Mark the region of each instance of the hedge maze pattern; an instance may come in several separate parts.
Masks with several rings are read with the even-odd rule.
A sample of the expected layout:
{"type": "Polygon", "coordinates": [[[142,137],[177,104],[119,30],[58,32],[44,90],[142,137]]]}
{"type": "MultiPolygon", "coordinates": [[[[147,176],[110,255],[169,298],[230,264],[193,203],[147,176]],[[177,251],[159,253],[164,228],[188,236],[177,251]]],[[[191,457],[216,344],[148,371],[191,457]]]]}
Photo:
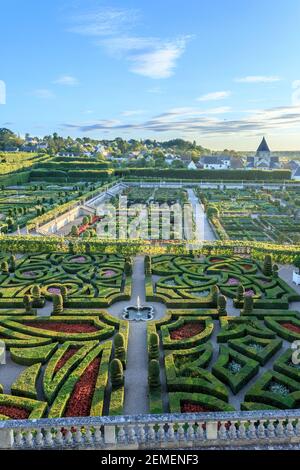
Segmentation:
{"type": "MultiPolygon", "coordinates": [[[[11,385],[11,395],[0,393],[0,419],[22,419],[46,417],[83,416],[122,413],[124,398],[124,386],[122,382],[117,385],[111,385],[110,364],[113,358],[121,357],[121,376],[126,365],[126,357],[128,338],[128,323],[111,316],[104,310],[92,310],[92,307],[106,306],[117,300],[130,298],[131,290],[130,274],[125,277],[125,259],[117,255],[63,255],[58,253],[25,256],[12,264],[10,257],[1,256],[2,272],[0,278],[0,340],[4,342],[12,361],[23,366],[23,370],[11,385]],[[43,307],[46,299],[50,300],[60,293],[64,293],[63,308],[58,314],[54,309],[50,317],[37,316],[37,308],[43,307]],[[28,309],[24,310],[23,296],[29,295],[32,302],[28,309]],[[36,294],[36,286],[38,286],[39,298],[35,298],[36,294]],[[113,345],[118,335],[118,344],[113,345]]],[[[0,392],[4,389],[0,384],[0,392]]]]}
{"type": "Polygon", "coordinates": [[[170,307],[165,318],[160,321],[154,321],[148,324],[148,346],[149,358],[153,357],[153,336],[158,335],[157,359],[165,369],[167,385],[168,410],[163,402],[162,386],[154,387],[150,392],[150,405],[152,412],[195,412],[270,409],[291,409],[300,407],[300,366],[293,361],[291,343],[296,340],[300,340],[300,323],[299,312],[289,310],[289,302],[299,300],[299,295],[278,277],[276,268],[264,274],[269,267],[244,258],[212,257],[198,259],[186,256],[160,256],[152,258],[152,280],[148,274],[148,295],[153,286],[152,296],[163,300],[170,307]],[[227,316],[227,310],[220,312],[212,288],[216,284],[220,294],[233,299],[234,305],[240,309],[240,316],[227,316]],[[254,301],[250,311],[246,309],[244,302],[246,297],[251,297],[254,301]],[[199,292],[205,292],[200,301],[196,298],[195,289],[199,292]],[[243,299],[239,298],[238,288],[243,285],[243,299]],[[194,309],[185,310],[187,304],[194,309]],[[172,289],[176,295],[172,301],[172,289]]]}
{"type": "Polygon", "coordinates": [[[62,285],[67,289],[66,307],[105,307],[118,300],[125,300],[130,298],[130,277],[126,277],[124,273],[125,259],[117,255],[78,255],[53,253],[48,254],[27,255],[18,262],[13,272],[2,270],[0,277],[0,306],[5,307],[18,306],[22,304],[23,297],[27,294],[32,295],[33,285],[40,285],[42,297],[50,300],[54,294],[60,294],[62,285]]]}

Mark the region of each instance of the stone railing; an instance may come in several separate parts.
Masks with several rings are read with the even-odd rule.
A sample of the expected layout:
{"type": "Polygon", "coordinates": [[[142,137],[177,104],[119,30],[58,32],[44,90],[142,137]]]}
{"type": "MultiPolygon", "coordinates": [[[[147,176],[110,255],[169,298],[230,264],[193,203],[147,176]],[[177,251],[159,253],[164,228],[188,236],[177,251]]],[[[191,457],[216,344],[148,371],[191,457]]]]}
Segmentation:
{"type": "Polygon", "coordinates": [[[45,449],[49,448],[66,449],[70,448],[91,449],[184,449],[193,448],[198,449],[210,447],[232,447],[237,448],[253,446],[281,446],[300,445],[300,410],[278,411],[263,411],[247,412],[146,415],[106,417],[68,418],[29,420],[12,420],[0,421],[0,449],[45,449]]]}

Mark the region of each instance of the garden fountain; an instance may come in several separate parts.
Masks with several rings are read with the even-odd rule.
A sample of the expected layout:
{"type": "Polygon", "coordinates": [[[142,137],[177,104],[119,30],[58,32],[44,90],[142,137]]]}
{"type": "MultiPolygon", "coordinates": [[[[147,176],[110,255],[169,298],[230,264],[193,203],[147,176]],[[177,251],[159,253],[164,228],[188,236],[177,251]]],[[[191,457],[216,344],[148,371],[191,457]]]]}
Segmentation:
{"type": "Polygon", "coordinates": [[[145,306],[141,305],[140,298],[138,295],[137,300],[137,305],[135,306],[129,306],[124,308],[124,311],[123,318],[130,321],[148,321],[153,319],[154,317],[154,310],[153,306],[145,306]]]}

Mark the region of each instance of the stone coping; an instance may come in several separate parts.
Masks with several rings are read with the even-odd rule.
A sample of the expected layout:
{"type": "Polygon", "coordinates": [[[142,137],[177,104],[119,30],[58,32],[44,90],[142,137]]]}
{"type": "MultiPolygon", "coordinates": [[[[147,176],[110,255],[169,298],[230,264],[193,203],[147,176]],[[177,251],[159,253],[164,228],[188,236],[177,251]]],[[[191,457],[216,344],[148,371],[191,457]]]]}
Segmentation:
{"type": "Polygon", "coordinates": [[[300,419],[300,409],[292,410],[267,410],[246,412],[242,411],[232,412],[190,413],[148,414],[130,415],[91,417],[57,418],[50,419],[46,418],[29,420],[6,420],[0,421],[0,430],[17,429],[27,429],[72,426],[110,426],[142,424],[154,424],[183,423],[193,421],[198,422],[239,421],[280,420],[291,420],[300,419]]]}

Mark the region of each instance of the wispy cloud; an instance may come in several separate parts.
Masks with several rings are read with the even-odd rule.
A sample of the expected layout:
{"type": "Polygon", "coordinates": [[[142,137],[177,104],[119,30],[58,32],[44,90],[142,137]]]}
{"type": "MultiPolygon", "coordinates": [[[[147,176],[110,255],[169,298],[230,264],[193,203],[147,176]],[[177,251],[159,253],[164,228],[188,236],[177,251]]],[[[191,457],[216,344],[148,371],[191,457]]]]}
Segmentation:
{"type": "Polygon", "coordinates": [[[186,45],[190,36],[184,35],[169,39],[165,38],[137,35],[132,32],[137,22],[140,15],[138,10],[107,8],[101,8],[95,12],[82,14],[72,18],[72,25],[68,30],[72,32],[92,37],[95,44],[104,49],[107,54],[118,60],[123,59],[129,63],[129,70],[133,73],[154,79],[164,79],[173,75],[178,60],[185,51],[186,45]]]}
{"type": "Polygon", "coordinates": [[[52,82],[55,84],[67,86],[75,86],[79,85],[79,81],[76,77],[69,75],[63,75],[52,82]]]}
{"type": "Polygon", "coordinates": [[[254,76],[249,76],[237,78],[236,77],[235,81],[241,83],[270,83],[277,82],[282,80],[282,78],[278,76],[266,76],[252,75],[254,76]]]}
{"type": "Polygon", "coordinates": [[[102,8],[71,17],[72,26],[69,27],[69,31],[88,36],[109,36],[120,33],[120,30],[131,28],[135,24],[139,14],[138,10],[133,9],[109,8],[102,8]]]}
{"type": "Polygon", "coordinates": [[[40,99],[44,99],[47,100],[55,98],[55,94],[50,90],[45,88],[40,88],[42,89],[35,89],[31,94],[36,97],[40,99]]]}
{"type": "Polygon", "coordinates": [[[203,95],[197,98],[197,101],[212,101],[225,99],[232,95],[230,91],[216,91],[218,92],[213,92],[206,94],[203,95]]]}
{"type": "Polygon", "coordinates": [[[157,133],[172,132],[179,134],[197,133],[208,136],[224,135],[233,135],[237,134],[244,135],[269,132],[271,131],[282,132],[300,127],[300,106],[289,106],[285,107],[277,107],[253,112],[244,117],[235,119],[221,119],[214,116],[206,110],[201,110],[194,108],[175,108],[156,116],[149,120],[137,123],[126,123],[118,121],[111,121],[105,120],[80,124],[75,124],[65,123],[64,126],[68,128],[73,128],[84,133],[100,130],[121,132],[131,130],[157,133]]]}

